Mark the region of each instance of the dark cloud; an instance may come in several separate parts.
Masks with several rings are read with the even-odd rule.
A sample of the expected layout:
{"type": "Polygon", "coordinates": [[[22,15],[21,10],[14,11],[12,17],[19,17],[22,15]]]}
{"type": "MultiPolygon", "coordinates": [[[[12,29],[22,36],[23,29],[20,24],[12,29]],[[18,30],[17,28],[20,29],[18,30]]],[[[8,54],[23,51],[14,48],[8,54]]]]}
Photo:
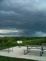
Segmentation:
{"type": "MultiPolygon", "coordinates": [[[[0,29],[4,28],[3,29],[16,28],[16,29],[24,30],[23,33],[21,33],[21,35],[25,35],[25,36],[28,35],[29,36],[35,35],[35,33],[38,34],[38,32],[41,32],[40,34],[42,34],[43,35],[43,33],[46,33],[46,0],[43,1],[43,0],[0,0],[0,29]]],[[[14,34],[14,33],[9,33],[9,34],[14,34]]],[[[16,33],[15,34],[16,34],[16,33]]]]}

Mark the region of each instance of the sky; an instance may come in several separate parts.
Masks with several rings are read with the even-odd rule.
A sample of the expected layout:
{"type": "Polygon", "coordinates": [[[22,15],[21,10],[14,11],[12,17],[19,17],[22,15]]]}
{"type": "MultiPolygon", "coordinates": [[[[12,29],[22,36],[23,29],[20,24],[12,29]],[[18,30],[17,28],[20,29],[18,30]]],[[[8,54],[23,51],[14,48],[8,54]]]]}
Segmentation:
{"type": "Polygon", "coordinates": [[[30,37],[35,36],[42,37],[46,36],[46,0],[0,0],[0,37],[5,36],[18,36],[18,37],[22,36],[26,36],[30,37]]]}

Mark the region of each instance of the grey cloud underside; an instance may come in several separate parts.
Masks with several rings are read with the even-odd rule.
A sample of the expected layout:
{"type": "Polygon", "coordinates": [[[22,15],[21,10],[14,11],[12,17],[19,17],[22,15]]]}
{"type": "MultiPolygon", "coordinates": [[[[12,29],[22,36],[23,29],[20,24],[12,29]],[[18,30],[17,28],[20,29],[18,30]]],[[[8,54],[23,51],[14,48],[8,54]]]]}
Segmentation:
{"type": "MultiPolygon", "coordinates": [[[[41,32],[39,31],[46,33],[46,0],[42,1],[44,0],[0,0],[0,29],[5,28],[3,29],[8,28],[14,28],[24,30],[24,33],[21,33],[21,35],[27,35],[31,36],[32,35],[36,32],[38,31],[41,32]]],[[[17,34],[15,33],[9,33],[12,34],[17,34]]]]}
{"type": "Polygon", "coordinates": [[[2,20],[1,18],[0,22],[0,26],[1,25],[0,27],[1,29],[1,26],[4,27],[12,27],[10,28],[14,27],[13,28],[25,29],[29,29],[33,31],[38,30],[45,31],[46,27],[46,16],[44,16],[41,14],[38,13],[34,15],[29,14],[31,15],[27,15],[23,17],[16,17],[12,18],[13,16],[9,18],[5,18],[5,21],[4,19],[2,20]]]}

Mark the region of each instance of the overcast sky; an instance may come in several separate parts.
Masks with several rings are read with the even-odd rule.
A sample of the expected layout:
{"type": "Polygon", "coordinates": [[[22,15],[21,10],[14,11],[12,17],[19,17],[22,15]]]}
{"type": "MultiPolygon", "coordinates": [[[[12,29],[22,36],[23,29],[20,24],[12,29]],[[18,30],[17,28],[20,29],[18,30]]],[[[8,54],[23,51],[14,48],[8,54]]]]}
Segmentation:
{"type": "Polygon", "coordinates": [[[46,0],[0,0],[0,36],[5,35],[9,35],[22,36],[43,36],[41,37],[46,36],[46,0]]]}

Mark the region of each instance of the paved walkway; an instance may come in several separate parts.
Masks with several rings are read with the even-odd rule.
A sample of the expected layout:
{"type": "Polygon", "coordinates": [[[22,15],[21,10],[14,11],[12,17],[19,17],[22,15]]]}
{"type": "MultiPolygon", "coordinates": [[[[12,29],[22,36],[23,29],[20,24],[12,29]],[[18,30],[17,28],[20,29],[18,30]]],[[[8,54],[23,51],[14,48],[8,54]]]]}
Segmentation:
{"type": "Polygon", "coordinates": [[[0,56],[4,56],[11,57],[21,58],[30,59],[41,61],[46,61],[46,52],[44,52],[43,56],[40,56],[40,52],[39,51],[41,50],[37,49],[31,49],[31,52],[25,55],[24,54],[24,50],[26,50],[26,47],[17,47],[19,46],[10,48],[9,47],[9,52],[8,49],[0,50],[0,56]],[[11,49],[13,48],[13,50],[11,49]]]}

